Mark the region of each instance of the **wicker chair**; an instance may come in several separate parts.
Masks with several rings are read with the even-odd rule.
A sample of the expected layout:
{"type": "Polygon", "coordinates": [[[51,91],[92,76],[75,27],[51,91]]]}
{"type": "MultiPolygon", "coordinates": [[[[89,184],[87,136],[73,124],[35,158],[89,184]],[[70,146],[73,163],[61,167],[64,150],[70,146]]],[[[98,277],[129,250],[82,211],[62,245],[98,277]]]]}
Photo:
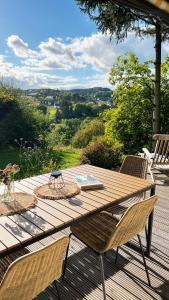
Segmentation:
{"type": "Polygon", "coordinates": [[[60,278],[62,271],[63,259],[64,259],[69,240],[69,237],[63,236],[52,243],[39,250],[25,255],[19,258],[12,263],[9,267],[2,280],[0,284],[0,300],[30,300],[35,297],[52,283],[54,283],[56,287],[56,279],[60,278]]]}
{"type": "MultiPolygon", "coordinates": [[[[126,243],[137,235],[139,242],[142,254],[147,277],[149,285],[151,285],[148,271],[140,237],[139,234],[145,226],[146,221],[151,212],[152,211],[157,200],[157,196],[153,196],[146,200],[136,203],[129,207],[125,213],[119,221],[108,214],[104,212],[95,215],[87,218],[87,219],[80,222],[76,225],[71,226],[71,230],[72,234],[93,250],[99,256],[101,272],[104,300],[106,299],[105,284],[104,279],[104,275],[103,254],[107,251],[115,247],[118,247],[126,243]]],[[[67,251],[64,268],[63,275],[64,279],[68,250],[67,251]]]]}
{"type": "MultiPolygon", "coordinates": [[[[147,175],[148,162],[147,159],[138,156],[134,156],[130,155],[128,157],[127,155],[123,162],[119,172],[125,174],[133,176],[140,178],[146,179],[147,175]]],[[[108,209],[106,211],[113,214],[114,215],[118,216],[122,217],[121,216],[131,204],[135,203],[144,199],[145,198],[145,194],[143,192],[136,197],[131,198],[124,202],[123,203],[123,204],[114,205],[108,209]]]]}

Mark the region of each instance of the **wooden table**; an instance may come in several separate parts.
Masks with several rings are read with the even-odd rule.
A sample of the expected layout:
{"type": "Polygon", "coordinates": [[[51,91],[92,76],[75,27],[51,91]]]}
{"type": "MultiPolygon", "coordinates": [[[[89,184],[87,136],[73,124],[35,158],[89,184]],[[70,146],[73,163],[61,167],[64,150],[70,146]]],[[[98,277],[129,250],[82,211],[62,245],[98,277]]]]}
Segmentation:
{"type": "MultiPolygon", "coordinates": [[[[155,184],[150,181],[141,179],[135,177],[88,165],[84,165],[64,170],[63,175],[65,181],[73,181],[75,176],[91,174],[96,176],[104,185],[104,189],[88,191],[81,191],[81,193],[74,198],[80,200],[81,205],[74,205],[69,199],[55,200],[39,200],[36,207],[28,211],[21,214],[17,214],[10,216],[0,216],[0,258],[23,247],[27,246],[39,240],[65,228],[87,216],[103,210],[115,204],[120,203],[144,191],[150,190],[152,196],[155,192],[155,184]]],[[[49,174],[45,174],[15,182],[15,192],[22,192],[33,193],[34,188],[48,182],[49,174]]],[[[150,255],[153,217],[153,212],[149,218],[147,246],[147,254],[150,255]]]]}

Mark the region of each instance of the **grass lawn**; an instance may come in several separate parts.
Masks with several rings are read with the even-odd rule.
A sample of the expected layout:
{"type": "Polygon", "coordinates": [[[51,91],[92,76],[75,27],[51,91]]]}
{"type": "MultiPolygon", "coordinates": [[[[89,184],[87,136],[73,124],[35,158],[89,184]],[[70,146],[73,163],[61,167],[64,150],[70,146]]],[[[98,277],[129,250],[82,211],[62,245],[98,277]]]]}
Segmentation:
{"type": "Polygon", "coordinates": [[[65,147],[61,148],[61,169],[72,167],[79,165],[80,163],[79,159],[80,155],[80,151],[79,149],[75,149],[70,147],[65,147]]]}
{"type": "MultiPolygon", "coordinates": [[[[62,147],[64,148],[57,149],[55,150],[59,152],[59,168],[62,169],[75,166],[80,164],[79,159],[80,154],[80,150],[75,149],[68,147],[62,147]]],[[[0,149],[0,169],[2,169],[9,163],[14,163],[19,164],[19,153],[18,149],[0,149]]]]}
{"type": "Polygon", "coordinates": [[[0,149],[0,169],[2,169],[9,163],[14,163],[18,164],[19,162],[19,151],[16,149],[0,149]]]}
{"type": "Polygon", "coordinates": [[[55,119],[57,109],[54,107],[47,107],[47,111],[49,115],[50,120],[51,119],[55,119]]]}

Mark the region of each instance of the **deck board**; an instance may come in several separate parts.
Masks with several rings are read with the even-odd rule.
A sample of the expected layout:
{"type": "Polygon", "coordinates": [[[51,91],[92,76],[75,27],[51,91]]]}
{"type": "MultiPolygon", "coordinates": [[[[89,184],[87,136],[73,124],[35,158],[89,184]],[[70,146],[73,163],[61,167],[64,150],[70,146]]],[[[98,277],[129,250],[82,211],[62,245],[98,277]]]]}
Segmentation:
{"type": "MultiPolygon", "coordinates": [[[[147,259],[152,284],[152,288],[148,288],[145,272],[140,254],[124,245],[119,252],[118,264],[114,266],[115,251],[113,250],[108,252],[104,260],[105,268],[106,288],[107,300],[154,300],[169,299],[169,182],[168,185],[157,185],[157,193],[159,197],[154,217],[153,238],[151,258],[147,259]]],[[[70,246],[70,252],[68,262],[68,268],[66,274],[66,278],[64,284],[61,280],[58,282],[58,286],[62,300],[75,299],[102,300],[102,289],[100,281],[100,277],[99,268],[96,255],[91,250],[87,248],[79,241],[75,238],[72,238],[70,246]]],[[[54,288],[49,288],[45,292],[37,297],[36,300],[45,300],[49,299],[53,300],[57,298],[54,288]]],[[[69,229],[65,229],[63,233],[69,234],[69,229]]],[[[142,233],[142,241],[145,243],[144,233],[142,233]]],[[[58,237],[56,233],[53,237],[54,238],[58,237]]]]}
{"type": "MultiPolygon", "coordinates": [[[[124,245],[120,250],[117,265],[114,265],[115,254],[114,250],[109,251],[104,258],[106,288],[107,300],[154,300],[169,299],[169,180],[168,184],[161,182],[157,186],[157,192],[159,199],[155,209],[151,258],[147,259],[152,285],[152,289],[148,287],[145,271],[142,262],[142,256],[138,253],[124,245]]],[[[90,249],[85,247],[82,243],[75,238],[71,238],[71,242],[65,281],[59,280],[58,287],[62,300],[102,300],[102,289],[98,262],[97,257],[90,249]]],[[[63,231],[46,238],[28,247],[29,251],[33,251],[55,239],[62,234],[69,234],[69,227],[63,231]]],[[[35,300],[51,300],[58,299],[55,288],[51,286],[38,296],[35,300]]],[[[36,216],[39,218],[32,221],[39,229],[43,230],[43,226],[39,223],[40,216],[36,216]]],[[[31,221],[32,215],[28,213],[21,214],[31,221]]],[[[65,206],[65,211],[69,217],[69,205],[65,206]]],[[[141,235],[143,243],[145,244],[144,231],[141,235]]],[[[45,180],[45,176],[39,177],[41,181],[45,180]]],[[[75,216],[81,213],[74,210],[75,216]]],[[[61,201],[61,212],[63,203],[61,201]]],[[[7,246],[10,247],[10,240],[7,246]]],[[[35,228],[31,228],[30,231],[30,232],[35,228]]],[[[89,192],[89,200],[91,192],[89,192]]]]}

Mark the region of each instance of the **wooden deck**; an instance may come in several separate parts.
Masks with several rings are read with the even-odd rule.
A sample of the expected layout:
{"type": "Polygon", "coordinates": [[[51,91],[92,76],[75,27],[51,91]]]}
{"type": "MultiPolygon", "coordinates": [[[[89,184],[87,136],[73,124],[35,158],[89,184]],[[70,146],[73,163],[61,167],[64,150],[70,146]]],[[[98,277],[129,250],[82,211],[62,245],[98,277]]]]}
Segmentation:
{"type": "MultiPolygon", "coordinates": [[[[159,299],[169,299],[169,177],[158,175],[157,184],[157,193],[159,196],[158,204],[155,210],[153,233],[153,242],[151,258],[146,260],[148,265],[151,278],[152,288],[148,287],[145,271],[143,267],[141,255],[125,246],[122,247],[119,254],[119,258],[117,266],[114,265],[114,256],[115,252],[113,250],[108,252],[104,259],[107,300],[131,300],[138,299],[142,300],[159,299]]],[[[99,268],[97,258],[95,254],[76,239],[72,237],[70,249],[70,255],[68,261],[68,267],[66,273],[66,278],[64,282],[60,281],[58,287],[61,295],[61,299],[66,300],[84,299],[93,300],[103,299],[99,268]]],[[[57,299],[57,295],[54,288],[51,287],[37,297],[37,300],[57,299]]],[[[144,232],[141,239],[144,241],[144,232]]],[[[43,242],[45,245],[48,240],[44,240],[43,242]]],[[[59,235],[57,234],[52,237],[54,238],[59,235]]],[[[68,230],[63,232],[68,234],[68,230]]]]}
{"type": "MultiPolygon", "coordinates": [[[[157,193],[159,196],[158,204],[155,210],[153,233],[153,239],[151,257],[147,262],[149,269],[152,288],[148,288],[146,274],[142,262],[142,258],[140,254],[131,249],[124,245],[119,252],[119,257],[117,265],[114,265],[115,252],[113,250],[108,252],[104,259],[106,288],[107,300],[131,300],[138,299],[142,300],[157,299],[169,299],[169,177],[163,176],[163,180],[158,177],[157,184],[157,193]]],[[[60,279],[58,286],[62,300],[73,300],[80,299],[96,300],[103,299],[102,289],[98,262],[95,254],[76,239],[72,237],[71,242],[68,263],[65,280],[63,283],[60,279]]],[[[54,287],[49,287],[35,299],[38,300],[51,300],[58,299],[57,294],[54,287]]],[[[41,246],[46,244],[60,235],[62,233],[57,233],[52,236],[30,246],[30,250],[34,250],[41,246]]],[[[69,228],[62,232],[68,234],[69,234],[69,228]]],[[[142,237],[143,244],[145,240],[143,232],[142,237]]]]}

